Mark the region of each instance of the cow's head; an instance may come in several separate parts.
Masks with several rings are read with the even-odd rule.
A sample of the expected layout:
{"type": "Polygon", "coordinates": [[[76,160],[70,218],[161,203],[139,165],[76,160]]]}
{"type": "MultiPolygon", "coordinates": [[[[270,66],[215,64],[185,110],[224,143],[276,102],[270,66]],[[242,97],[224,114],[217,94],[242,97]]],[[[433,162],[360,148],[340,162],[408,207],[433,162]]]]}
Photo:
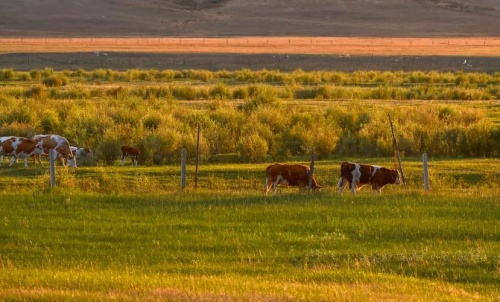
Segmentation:
{"type": "Polygon", "coordinates": [[[391,177],[391,182],[394,184],[399,184],[401,183],[400,178],[399,172],[396,170],[392,170],[390,171],[391,177]]]}
{"type": "Polygon", "coordinates": [[[77,166],[76,164],[76,160],[74,156],[69,156],[68,159],[68,163],[69,167],[74,168],[78,167],[77,166]]]}

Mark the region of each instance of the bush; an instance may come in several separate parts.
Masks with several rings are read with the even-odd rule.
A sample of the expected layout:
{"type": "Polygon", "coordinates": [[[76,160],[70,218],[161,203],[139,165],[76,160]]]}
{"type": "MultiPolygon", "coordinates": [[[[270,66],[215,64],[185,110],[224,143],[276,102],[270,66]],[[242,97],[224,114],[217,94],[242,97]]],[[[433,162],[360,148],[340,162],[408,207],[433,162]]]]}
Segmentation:
{"type": "Polygon", "coordinates": [[[120,149],[122,145],[121,140],[117,138],[113,137],[106,137],[96,146],[95,151],[95,157],[97,160],[101,160],[107,165],[113,165],[116,160],[120,158],[120,149]]]}
{"type": "Polygon", "coordinates": [[[6,81],[10,81],[14,79],[14,71],[11,69],[1,69],[0,72],[0,80],[6,81]]]}
{"type": "Polygon", "coordinates": [[[36,85],[32,87],[27,91],[26,95],[28,98],[32,98],[40,100],[43,99],[47,99],[48,95],[48,90],[45,86],[41,85],[36,85]]]}
{"type": "Polygon", "coordinates": [[[31,78],[34,80],[41,80],[42,76],[42,75],[41,71],[37,70],[31,70],[30,73],[31,78]]]}
{"type": "Polygon", "coordinates": [[[60,87],[65,86],[69,83],[69,79],[67,77],[60,75],[55,75],[46,78],[42,81],[43,85],[44,85],[47,87],[60,87]]]}
{"type": "Polygon", "coordinates": [[[269,149],[266,140],[261,137],[257,134],[252,134],[245,136],[241,137],[238,142],[238,151],[240,158],[246,161],[255,162],[262,162],[266,160],[269,149]]]}

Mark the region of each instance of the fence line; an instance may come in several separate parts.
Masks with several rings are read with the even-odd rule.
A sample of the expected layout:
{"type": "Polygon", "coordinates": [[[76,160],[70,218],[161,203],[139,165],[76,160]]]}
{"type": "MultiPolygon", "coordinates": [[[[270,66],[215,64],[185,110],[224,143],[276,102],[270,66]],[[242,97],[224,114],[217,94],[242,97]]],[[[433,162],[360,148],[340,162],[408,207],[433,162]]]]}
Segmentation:
{"type": "Polygon", "coordinates": [[[62,38],[20,38],[0,37],[0,43],[5,45],[14,44],[12,45],[23,44],[28,45],[33,44],[38,45],[69,44],[106,45],[147,45],[152,46],[157,45],[229,45],[233,46],[244,45],[284,45],[307,46],[313,45],[318,46],[337,45],[354,46],[359,45],[384,46],[391,45],[414,46],[439,46],[448,45],[452,46],[456,45],[465,46],[500,46],[500,38],[476,38],[472,37],[464,38],[361,38],[335,37],[232,37],[220,38],[152,37],[129,38],[125,37],[117,38],[74,37],[62,38]]]}

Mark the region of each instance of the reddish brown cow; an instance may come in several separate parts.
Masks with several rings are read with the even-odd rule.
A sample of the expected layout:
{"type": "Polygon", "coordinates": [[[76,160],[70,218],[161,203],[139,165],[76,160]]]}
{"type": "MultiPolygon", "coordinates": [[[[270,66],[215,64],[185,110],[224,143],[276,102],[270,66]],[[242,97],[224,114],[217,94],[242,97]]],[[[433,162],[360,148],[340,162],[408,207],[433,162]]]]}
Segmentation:
{"type": "Polygon", "coordinates": [[[121,163],[123,167],[125,160],[125,158],[129,157],[131,160],[133,165],[137,166],[137,157],[139,156],[140,152],[140,151],[138,148],[129,146],[122,146],[121,149],[121,163]]]}
{"type": "MultiPolygon", "coordinates": [[[[274,163],[276,164],[269,165],[266,169],[266,194],[272,189],[275,193],[279,185],[290,186],[294,186],[299,187],[299,191],[304,188],[308,186],[310,169],[307,166],[298,164],[284,164],[274,163]]],[[[319,189],[320,187],[312,174],[312,190],[319,189]]]]}
{"type": "Polygon", "coordinates": [[[10,168],[19,158],[24,159],[24,166],[28,167],[26,159],[35,155],[43,154],[43,149],[39,143],[35,141],[22,137],[10,136],[12,137],[2,137],[0,140],[0,153],[4,155],[13,156],[9,165],[10,168]]]}
{"type": "Polygon", "coordinates": [[[341,176],[338,182],[337,186],[339,189],[340,193],[342,193],[346,185],[350,183],[351,191],[354,194],[363,186],[367,184],[371,184],[373,190],[377,190],[379,192],[386,184],[399,184],[400,182],[399,174],[397,170],[392,170],[382,167],[374,165],[362,164],[347,162],[343,162],[341,165],[341,176]]]}

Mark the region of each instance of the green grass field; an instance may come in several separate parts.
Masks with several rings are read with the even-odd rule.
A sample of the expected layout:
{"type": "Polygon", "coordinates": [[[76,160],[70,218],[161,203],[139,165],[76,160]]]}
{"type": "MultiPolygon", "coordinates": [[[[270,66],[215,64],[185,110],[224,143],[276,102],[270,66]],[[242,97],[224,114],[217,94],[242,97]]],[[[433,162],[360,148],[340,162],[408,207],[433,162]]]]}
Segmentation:
{"type": "MultiPolygon", "coordinates": [[[[430,159],[431,192],[423,192],[420,159],[403,159],[408,186],[388,186],[378,196],[365,187],[355,197],[348,192],[340,195],[335,188],[340,161],[318,161],[315,174],[323,190],[317,193],[298,193],[297,188],[281,188],[276,195],[264,196],[264,164],[219,164],[200,166],[198,189],[193,188],[193,165],[188,168],[188,187],[181,192],[179,166],[138,166],[81,167],[73,172],[57,167],[57,187],[50,190],[47,168],[0,168],[0,300],[76,300],[241,301],[377,301],[381,300],[434,301],[498,301],[500,297],[500,188],[499,159],[430,159]]],[[[393,159],[368,159],[363,161],[394,167],[393,159]]]]}

